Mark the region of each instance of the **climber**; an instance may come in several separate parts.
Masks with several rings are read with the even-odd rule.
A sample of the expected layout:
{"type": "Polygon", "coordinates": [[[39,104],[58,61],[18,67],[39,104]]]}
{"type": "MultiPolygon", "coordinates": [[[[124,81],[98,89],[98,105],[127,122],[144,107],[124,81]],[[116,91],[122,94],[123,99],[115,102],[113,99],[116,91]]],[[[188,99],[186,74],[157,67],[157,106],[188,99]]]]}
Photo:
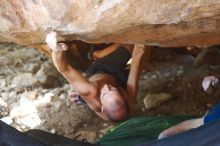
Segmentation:
{"type": "Polygon", "coordinates": [[[118,48],[116,50],[109,54],[95,61],[88,69],[85,77],[78,71],[68,63],[65,56],[68,49],[67,45],[63,43],[58,43],[56,38],[57,34],[54,32],[50,32],[46,38],[46,42],[52,50],[52,57],[54,64],[57,69],[69,82],[77,93],[74,96],[81,98],[85,101],[92,110],[104,120],[117,121],[115,122],[126,120],[131,115],[132,111],[132,105],[135,101],[135,98],[137,94],[138,82],[140,71],[141,60],[143,57],[146,48],[142,45],[134,45],[134,48],[128,45],[120,45],[114,44],[112,47],[118,48]],[[127,63],[131,56],[132,51],[132,61],[130,69],[128,76],[126,76],[126,72],[125,68],[127,63]]]}

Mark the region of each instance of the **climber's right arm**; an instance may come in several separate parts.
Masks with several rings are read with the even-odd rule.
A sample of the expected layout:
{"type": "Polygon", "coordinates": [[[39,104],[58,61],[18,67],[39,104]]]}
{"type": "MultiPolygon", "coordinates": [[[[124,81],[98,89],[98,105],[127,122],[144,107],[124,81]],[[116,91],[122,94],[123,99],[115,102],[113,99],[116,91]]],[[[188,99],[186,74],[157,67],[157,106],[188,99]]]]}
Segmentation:
{"type": "Polygon", "coordinates": [[[61,43],[57,43],[56,34],[55,32],[51,32],[51,33],[47,35],[46,40],[47,43],[50,48],[51,48],[52,52],[52,59],[54,64],[57,69],[69,82],[73,87],[75,91],[79,93],[81,96],[86,97],[94,92],[95,88],[83,75],[69,64],[66,59],[66,50],[68,50],[68,46],[65,44],[61,43]]]}

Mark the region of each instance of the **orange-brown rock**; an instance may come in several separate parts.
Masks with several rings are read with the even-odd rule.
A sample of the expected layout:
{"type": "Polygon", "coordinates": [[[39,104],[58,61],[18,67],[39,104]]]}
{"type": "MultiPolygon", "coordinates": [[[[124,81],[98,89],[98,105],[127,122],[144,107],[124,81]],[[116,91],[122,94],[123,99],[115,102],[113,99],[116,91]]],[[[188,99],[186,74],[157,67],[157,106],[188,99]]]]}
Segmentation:
{"type": "Polygon", "coordinates": [[[87,42],[100,43],[120,42],[121,43],[142,43],[150,45],[165,46],[202,46],[220,44],[220,0],[132,0],[55,0],[0,0],[0,42],[15,42],[20,44],[33,45],[38,45],[44,43],[46,33],[52,30],[57,31],[60,35],[59,40],[67,41],[74,40],[82,40],[87,42]]]}

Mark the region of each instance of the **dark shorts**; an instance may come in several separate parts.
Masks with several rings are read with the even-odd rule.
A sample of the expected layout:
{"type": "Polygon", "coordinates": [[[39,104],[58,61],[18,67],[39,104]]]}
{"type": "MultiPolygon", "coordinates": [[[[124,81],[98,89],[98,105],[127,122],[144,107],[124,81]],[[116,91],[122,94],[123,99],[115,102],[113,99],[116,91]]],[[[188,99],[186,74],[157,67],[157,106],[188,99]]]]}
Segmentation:
{"type": "Polygon", "coordinates": [[[220,119],[220,102],[219,102],[212,108],[211,108],[205,116],[204,119],[204,124],[206,124],[210,122],[214,121],[218,119],[220,119]]]}
{"type": "Polygon", "coordinates": [[[129,51],[125,48],[121,46],[113,52],[104,57],[97,60],[90,66],[86,72],[86,77],[89,78],[95,74],[98,73],[106,73],[112,75],[117,81],[121,87],[125,89],[127,84],[128,74],[129,71],[124,69],[127,67],[127,63],[131,57],[131,55],[129,51]]]}

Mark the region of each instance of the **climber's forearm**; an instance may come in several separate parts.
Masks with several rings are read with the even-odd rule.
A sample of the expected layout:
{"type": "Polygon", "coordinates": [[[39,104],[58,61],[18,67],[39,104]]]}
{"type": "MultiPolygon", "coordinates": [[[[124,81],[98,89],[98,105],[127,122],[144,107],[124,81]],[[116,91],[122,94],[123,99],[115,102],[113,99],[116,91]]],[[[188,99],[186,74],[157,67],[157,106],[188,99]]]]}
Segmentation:
{"type": "Polygon", "coordinates": [[[94,90],[92,84],[77,70],[70,65],[66,60],[66,51],[53,51],[52,53],[52,57],[54,64],[59,72],[65,77],[76,91],[81,95],[86,96],[93,90],[94,90]]]}
{"type": "Polygon", "coordinates": [[[66,60],[66,51],[52,51],[52,59],[55,66],[59,72],[63,72],[67,70],[69,65],[67,61],[66,60]]]}
{"type": "Polygon", "coordinates": [[[140,59],[135,59],[137,60],[132,60],[131,66],[128,78],[127,85],[127,92],[130,98],[130,102],[133,102],[131,103],[135,102],[136,96],[137,96],[138,84],[140,72],[140,59]]]}

